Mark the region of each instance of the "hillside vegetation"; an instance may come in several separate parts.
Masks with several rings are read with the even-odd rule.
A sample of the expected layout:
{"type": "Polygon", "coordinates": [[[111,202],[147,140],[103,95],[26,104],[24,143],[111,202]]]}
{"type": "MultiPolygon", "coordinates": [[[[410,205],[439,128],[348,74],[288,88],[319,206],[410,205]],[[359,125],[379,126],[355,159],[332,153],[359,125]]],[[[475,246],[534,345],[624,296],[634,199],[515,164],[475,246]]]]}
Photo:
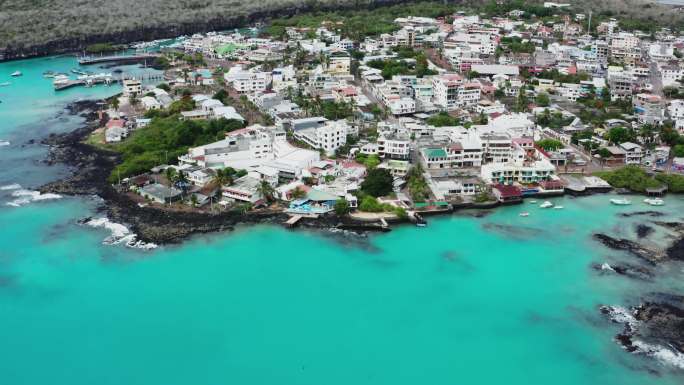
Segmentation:
{"type": "MultiPolygon", "coordinates": [[[[27,55],[38,55],[84,48],[92,43],[120,43],[181,35],[236,27],[252,21],[295,14],[306,11],[339,10],[347,9],[360,10],[400,3],[413,3],[417,1],[395,0],[262,0],[255,1],[235,0],[6,0],[0,0],[0,53],[4,53],[6,58],[27,55]]],[[[683,14],[647,0],[606,0],[598,2],[591,0],[570,0],[577,12],[592,9],[596,12],[617,17],[645,21],[644,25],[659,23],[678,26],[684,18],[683,14]]],[[[448,5],[470,5],[484,8],[491,0],[446,0],[448,5]]],[[[540,1],[527,1],[524,3],[540,3],[540,1]]]]}

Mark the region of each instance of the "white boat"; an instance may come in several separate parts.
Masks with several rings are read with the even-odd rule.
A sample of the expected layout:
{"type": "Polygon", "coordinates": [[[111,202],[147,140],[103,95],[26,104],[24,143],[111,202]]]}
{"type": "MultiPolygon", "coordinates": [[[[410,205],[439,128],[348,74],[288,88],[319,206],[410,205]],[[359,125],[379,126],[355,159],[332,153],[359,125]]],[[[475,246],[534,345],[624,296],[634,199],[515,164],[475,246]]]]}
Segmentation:
{"type": "Polygon", "coordinates": [[[627,199],[622,198],[620,199],[610,199],[610,202],[615,205],[631,205],[631,201],[630,201],[627,199]]]}
{"type": "Polygon", "coordinates": [[[0,86],[4,87],[7,86],[11,85],[13,83],[9,82],[2,82],[4,83],[0,83],[0,86]]]}
{"type": "Polygon", "coordinates": [[[543,208],[550,208],[554,206],[550,201],[546,201],[544,202],[538,207],[543,208]]]}
{"type": "Polygon", "coordinates": [[[60,75],[56,75],[53,80],[53,85],[56,85],[54,86],[65,84],[69,82],[70,80],[70,78],[66,75],[58,74],[60,75]]]}
{"type": "Polygon", "coordinates": [[[17,77],[22,76],[22,72],[18,71],[16,71],[12,73],[11,76],[13,77],[17,77]]]}
{"type": "Polygon", "coordinates": [[[419,222],[421,223],[417,223],[416,226],[419,227],[427,227],[427,224],[423,222],[419,222]]]}
{"type": "Polygon", "coordinates": [[[564,207],[562,206],[554,206],[553,209],[564,209],[564,207]]]}
{"type": "Polygon", "coordinates": [[[659,198],[655,198],[651,199],[652,198],[646,198],[648,199],[644,199],[644,202],[652,206],[662,206],[664,205],[664,201],[663,200],[659,198]]]}
{"type": "Polygon", "coordinates": [[[527,217],[529,216],[529,212],[522,212],[518,215],[522,217],[527,217]]]}
{"type": "Polygon", "coordinates": [[[531,204],[535,204],[538,202],[535,200],[531,200],[530,202],[531,204]]]}

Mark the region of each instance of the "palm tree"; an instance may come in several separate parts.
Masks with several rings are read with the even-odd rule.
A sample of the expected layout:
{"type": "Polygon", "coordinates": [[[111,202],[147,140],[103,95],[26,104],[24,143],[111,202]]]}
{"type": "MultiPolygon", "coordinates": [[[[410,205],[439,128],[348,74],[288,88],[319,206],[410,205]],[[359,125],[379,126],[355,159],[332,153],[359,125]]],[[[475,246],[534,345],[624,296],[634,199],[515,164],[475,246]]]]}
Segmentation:
{"type": "Polygon", "coordinates": [[[223,168],[225,169],[217,169],[214,177],[212,180],[212,184],[213,184],[218,187],[224,186],[225,185],[229,185],[233,183],[233,179],[232,174],[231,174],[229,169],[223,168]]]}
{"type": "Polygon", "coordinates": [[[305,197],[306,196],[306,192],[298,186],[293,190],[290,193],[290,197],[293,199],[300,199],[305,197]]]}
{"type": "Polygon", "coordinates": [[[165,176],[168,181],[170,184],[173,183],[176,177],[176,170],[172,167],[167,167],[165,171],[165,176]]]}
{"type": "Polygon", "coordinates": [[[263,180],[258,187],[257,190],[269,203],[273,202],[275,199],[275,190],[267,181],[263,180]]]}

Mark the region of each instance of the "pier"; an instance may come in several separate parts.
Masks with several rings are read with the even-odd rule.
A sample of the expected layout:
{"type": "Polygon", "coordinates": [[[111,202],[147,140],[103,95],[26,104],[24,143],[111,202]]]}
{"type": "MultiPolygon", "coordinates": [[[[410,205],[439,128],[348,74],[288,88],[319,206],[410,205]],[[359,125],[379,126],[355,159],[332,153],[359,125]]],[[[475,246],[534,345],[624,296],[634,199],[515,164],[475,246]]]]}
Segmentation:
{"type": "Polygon", "coordinates": [[[98,57],[86,56],[78,58],[78,63],[81,65],[87,65],[103,63],[110,62],[134,62],[143,61],[149,59],[155,59],[161,55],[157,53],[142,53],[144,54],[120,55],[100,56],[98,57]]]}
{"type": "MultiPolygon", "coordinates": [[[[122,83],[125,78],[116,79],[111,76],[102,76],[94,75],[87,78],[70,80],[63,82],[53,84],[55,91],[59,91],[78,86],[85,86],[87,87],[99,84],[111,85],[113,83],[122,83]]],[[[164,80],[164,76],[160,74],[158,75],[154,75],[140,76],[136,78],[142,81],[164,80]]]]}
{"type": "Polygon", "coordinates": [[[300,215],[292,215],[285,223],[286,227],[290,228],[294,228],[297,224],[302,218],[302,216],[300,215]]]}

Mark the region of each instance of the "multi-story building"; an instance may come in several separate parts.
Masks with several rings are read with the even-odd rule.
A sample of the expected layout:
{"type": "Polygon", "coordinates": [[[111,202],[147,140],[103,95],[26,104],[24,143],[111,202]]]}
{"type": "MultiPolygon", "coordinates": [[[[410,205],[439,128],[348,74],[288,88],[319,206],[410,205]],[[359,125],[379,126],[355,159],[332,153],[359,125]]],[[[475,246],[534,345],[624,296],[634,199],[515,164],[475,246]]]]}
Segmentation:
{"type": "Polygon", "coordinates": [[[657,95],[641,93],[633,96],[633,106],[640,123],[660,123],[664,118],[664,114],[665,110],[663,101],[661,97],[657,95]]]}
{"type": "Polygon", "coordinates": [[[330,51],[326,63],[326,72],[336,75],[349,75],[351,66],[351,57],[349,53],[345,50],[338,49],[330,51]]]}
{"type": "Polygon", "coordinates": [[[410,139],[405,135],[399,135],[381,134],[377,140],[377,152],[380,157],[392,159],[409,160],[410,156],[410,139]]]}
{"type": "Polygon", "coordinates": [[[481,96],[481,89],[479,83],[466,82],[459,74],[446,74],[439,76],[434,76],[433,81],[434,103],[441,108],[448,110],[452,110],[458,108],[477,104],[481,96]]]}
{"type": "Polygon", "coordinates": [[[316,126],[295,131],[293,136],[297,139],[301,140],[316,149],[322,149],[329,155],[333,155],[338,148],[346,144],[346,140],[349,128],[346,120],[338,120],[336,121],[327,121],[322,125],[316,126]]]}

